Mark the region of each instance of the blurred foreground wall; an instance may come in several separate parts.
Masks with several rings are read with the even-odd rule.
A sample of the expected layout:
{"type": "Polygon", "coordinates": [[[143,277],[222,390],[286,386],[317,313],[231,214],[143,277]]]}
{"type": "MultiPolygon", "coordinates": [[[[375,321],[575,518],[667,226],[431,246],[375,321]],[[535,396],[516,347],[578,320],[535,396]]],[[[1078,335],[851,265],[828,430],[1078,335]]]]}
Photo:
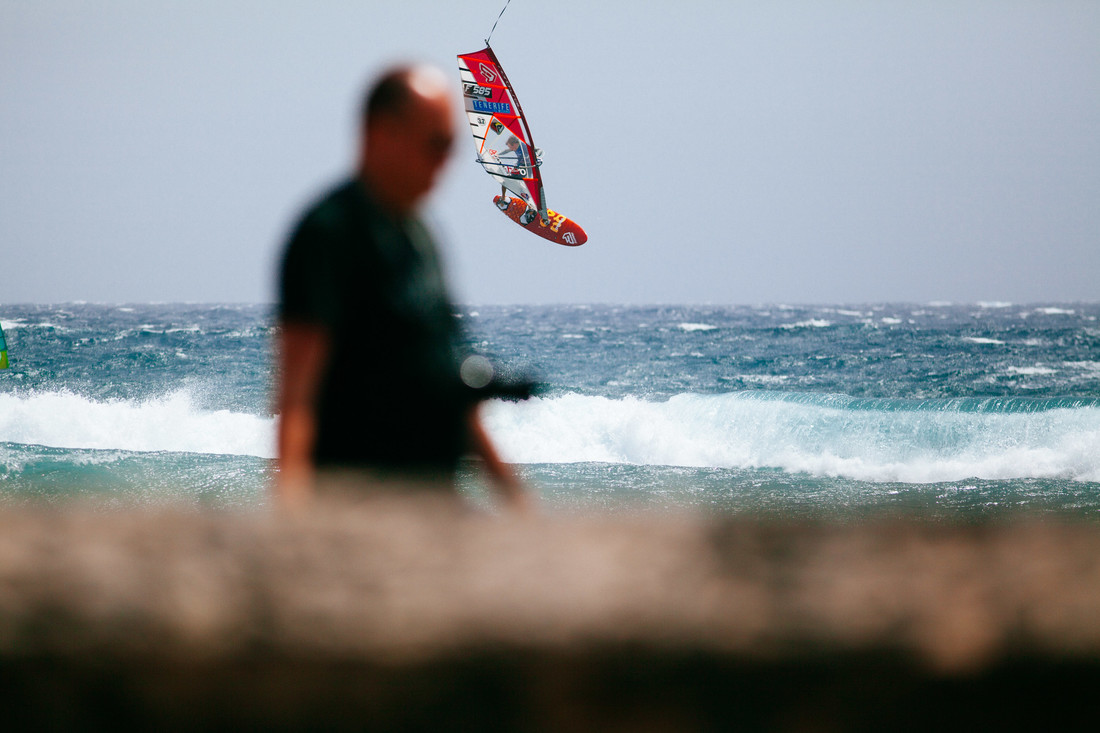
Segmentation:
{"type": "Polygon", "coordinates": [[[302,729],[587,731],[788,730],[1070,729],[1100,711],[1100,527],[1032,520],[954,527],[919,523],[793,524],[674,515],[515,518],[478,515],[439,501],[379,500],[355,506],[329,505],[299,516],[147,510],[105,512],[83,507],[0,511],[0,722],[5,730],[155,729],[159,730],[302,729]]]}

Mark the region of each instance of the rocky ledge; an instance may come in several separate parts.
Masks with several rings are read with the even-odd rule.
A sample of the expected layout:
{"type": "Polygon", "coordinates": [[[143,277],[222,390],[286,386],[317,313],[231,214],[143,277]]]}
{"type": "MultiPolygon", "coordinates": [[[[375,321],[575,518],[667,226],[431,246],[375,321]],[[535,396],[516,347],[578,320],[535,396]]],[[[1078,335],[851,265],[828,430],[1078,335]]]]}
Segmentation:
{"type": "Polygon", "coordinates": [[[431,499],[379,499],[354,505],[326,503],[296,515],[155,509],[105,511],[85,506],[9,509],[0,512],[0,702],[6,729],[155,729],[592,730],[859,730],[952,728],[1064,728],[1094,710],[1094,688],[1100,680],[1100,525],[1028,518],[958,526],[922,522],[796,523],[683,515],[489,516],[431,499]]]}

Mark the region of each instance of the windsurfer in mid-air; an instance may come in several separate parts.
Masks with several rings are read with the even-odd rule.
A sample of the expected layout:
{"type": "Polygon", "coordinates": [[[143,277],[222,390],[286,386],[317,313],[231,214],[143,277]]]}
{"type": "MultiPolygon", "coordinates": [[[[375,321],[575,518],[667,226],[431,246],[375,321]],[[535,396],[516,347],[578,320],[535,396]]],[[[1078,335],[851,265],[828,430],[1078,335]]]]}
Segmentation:
{"type": "Polygon", "coordinates": [[[530,162],[526,146],[521,146],[517,137],[513,135],[506,142],[506,146],[507,150],[501,155],[511,155],[515,156],[516,161],[514,166],[509,172],[516,175],[526,176],[526,169],[530,166],[530,162]]]}
{"type": "MultiPolygon", "coordinates": [[[[514,163],[507,163],[506,171],[509,175],[525,178],[530,175],[531,162],[528,147],[521,144],[519,140],[515,135],[511,135],[505,143],[506,150],[502,152],[497,156],[498,161],[503,156],[511,156],[515,158],[514,163]]],[[[536,218],[536,212],[529,208],[522,217],[522,224],[528,224],[536,218]]],[[[501,200],[498,206],[502,210],[506,210],[508,206],[507,188],[502,185],[502,193],[501,200]]],[[[541,165],[542,149],[536,149],[536,166],[541,165]]]]}

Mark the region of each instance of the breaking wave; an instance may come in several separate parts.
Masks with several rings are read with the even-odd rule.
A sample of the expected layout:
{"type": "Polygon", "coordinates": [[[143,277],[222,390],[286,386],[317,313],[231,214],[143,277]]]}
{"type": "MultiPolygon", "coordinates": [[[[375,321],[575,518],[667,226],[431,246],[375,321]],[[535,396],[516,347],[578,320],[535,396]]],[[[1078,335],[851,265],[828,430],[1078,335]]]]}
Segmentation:
{"type": "MultiPolygon", "coordinates": [[[[594,463],[781,470],[788,473],[876,482],[928,483],[969,479],[1058,478],[1100,483],[1100,400],[1032,400],[1013,398],[934,400],[857,399],[843,396],[752,391],[710,395],[680,394],[663,401],[568,394],[515,402],[490,402],[484,412],[488,429],[507,461],[524,464],[594,463]]],[[[145,400],[96,400],[66,391],[0,395],[0,442],[84,451],[166,452],[270,458],[275,455],[275,417],[199,407],[189,392],[184,390],[145,400]]]]}
{"type": "Polygon", "coordinates": [[[114,400],[98,401],[70,392],[36,392],[20,395],[0,394],[0,442],[74,449],[115,450],[138,452],[170,452],[274,457],[274,418],[226,410],[211,410],[199,408],[189,391],[181,390],[168,395],[141,400],[114,400]]]}
{"type": "Polygon", "coordinates": [[[1058,478],[1100,482],[1100,405],[1090,400],[859,400],[842,396],[757,392],[742,392],[716,395],[681,394],[664,401],[575,395],[541,398],[518,404],[492,403],[486,412],[488,426],[506,460],[518,463],[592,462],[722,468],[772,468],[787,472],[879,482],[927,483],[965,479],[1058,478]]]}

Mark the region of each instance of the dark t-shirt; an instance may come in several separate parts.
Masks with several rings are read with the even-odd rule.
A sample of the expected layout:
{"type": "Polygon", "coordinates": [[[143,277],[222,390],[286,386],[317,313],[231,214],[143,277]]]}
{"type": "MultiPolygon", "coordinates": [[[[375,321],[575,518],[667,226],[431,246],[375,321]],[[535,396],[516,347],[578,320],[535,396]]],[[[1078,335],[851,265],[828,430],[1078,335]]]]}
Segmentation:
{"type": "Polygon", "coordinates": [[[306,212],[290,238],[281,273],[280,319],[286,323],[308,323],[326,328],[330,338],[330,355],[319,393],[317,437],[314,459],[319,467],[348,467],[417,472],[454,470],[467,445],[466,411],[471,403],[459,377],[461,334],[445,287],[434,242],[418,219],[394,220],[379,208],[359,181],[350,181],[337,187],[306,212]]]}

